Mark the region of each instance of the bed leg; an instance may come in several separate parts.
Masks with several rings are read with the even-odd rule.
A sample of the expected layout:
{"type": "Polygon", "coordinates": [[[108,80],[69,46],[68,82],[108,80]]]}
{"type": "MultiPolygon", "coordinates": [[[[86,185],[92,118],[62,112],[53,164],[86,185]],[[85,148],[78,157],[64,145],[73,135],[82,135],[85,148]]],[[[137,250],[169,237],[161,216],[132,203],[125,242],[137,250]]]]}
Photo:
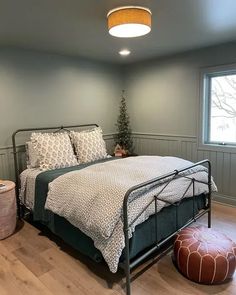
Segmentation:
{"type": "MultiPolygon", "coordinates": [[[[126,295],[131,295],[131,289],[130,274],[130,270],[129,269],[126,269],[126,295]]],[[[125,267],[127,268],[127,266],[125,267]]]]}
{"type": "Polygon", "coordinates": [[[209,160],[207,160],[208,166],[208,190],[209,188],[208,197],[208,228],[211,228],[211,217],[212,201],[211,203],[212,199],[210,198],[212,198],[211,193],[212,195],[212,189],[211,184],[212,186],[211,181],[212,181],[211,176],[212,175],[211,170],[211,164],[209,160]]]}
{"type": "Polygon", "coordinates": [[[208,216],[208,228],[211,228],[211,207],[209,207],[208,216]]]}
{"type": "Polygon", "coordinates": [[[126,282],[126,295],[131,295],[131,287],[130,270],[130,265],[129,248],[129,244],[128,229],[126,229],[125,232],[125,266],[126,282]]]}

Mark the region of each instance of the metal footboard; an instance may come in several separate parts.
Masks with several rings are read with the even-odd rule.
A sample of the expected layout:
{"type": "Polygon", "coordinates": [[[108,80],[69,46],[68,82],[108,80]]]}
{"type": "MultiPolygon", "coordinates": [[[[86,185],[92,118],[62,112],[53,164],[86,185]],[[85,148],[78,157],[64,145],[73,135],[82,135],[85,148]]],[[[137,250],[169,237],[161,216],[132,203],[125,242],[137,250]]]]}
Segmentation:
{"type": "Polygon", "coordinates": [[[209,160],[203,160],[185,168],[179,170],[175,170],[172,172],[135,186],[134,186],[127,191],[124,197],[123,206],[123,218],[124,226],[123,228],[125,240],[125,259],[124,266],[126,277],[126,294],[129,295],[131,294],[131,270],[146,259],[152,254],[158,250],[162,246],[172,239],[180,230],[188,226],[207,213],[208,215],[208,227],[211,228],[211,164],[209,160]],[[175,231],[160,242],[158,242],[158,238],[156,233],[156,240],[154,246],[139,257],[131,261],[130,260],[130,254],[129,231],[131,226],[146,209],[145,207],[131,223],[129,223],[128,207],[131,197],[133,193],[151,186],[157,186],[164,183],[164,186],[158,194],[153,196],[153,200],[148,204],[151,205],[154,201],[155,205],[155,231],[157,234],[157,201],[162,199],[159,198],[160,193],[164,191],[167,186],[174,180],[183,177],[187,178],[191,181],[182,196],[181,200],[173,204],[169,203],[170,205],[174,205],[176,208],[176,231],[175,231]],[[199,213],[195,214],[195,183],[199,181],[186,175],[182,175],[183,173],[192,168],[204,164],[208,164],[208,181],[204,184],[208,185],[207,204],[205,208],[199,213]],[[192,186],[193,193],[193,212],[192,219],[187,222],[184,226],[178,227],[178,209],[181,202],[184,199],[187,192],[192,186]]]}

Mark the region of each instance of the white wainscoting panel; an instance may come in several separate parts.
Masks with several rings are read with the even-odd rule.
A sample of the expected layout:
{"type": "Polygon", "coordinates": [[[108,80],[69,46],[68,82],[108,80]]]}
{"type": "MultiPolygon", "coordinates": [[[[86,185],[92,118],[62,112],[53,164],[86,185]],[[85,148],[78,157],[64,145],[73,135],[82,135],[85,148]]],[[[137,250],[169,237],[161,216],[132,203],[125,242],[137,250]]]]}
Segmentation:
{"type": "MultiPolygon", "coordinates": [[[[197,139],[194,137],[151,134],[133,133],[133,137],[135,149],[135,152],[140,155],[146,155],[177,156],[195,162],[205,159],[209,159],[212,164],[212,174],[217,185],[218,189],[218,193],[213,196],[218,201],[236,206],[236,153],[229,152],[209,151],[201,150],[197,148],[197,139]]],[[[7,179],[14,180],[14,167],[12,147],[2,147],[0,150],[0,179],[7,179]]],[[[25,157],[24,146],[18,146],[18,156],[20,168],[22,171],[24,169],[26,164],[25,157]]],[[[108,134],[104,136],[107,147],[108,153],[112,154],[114,149],[114,134],[108,134]]]]}
{"type": "Polygon", "coordinates": [[[103,136],[106,143],[106,146],[108,154],[113,154],[115,145],[114,136],[114,134],[106,134],[103,136]]]}
{"type": "Polygon", "coordinates": [[[195,162],[205,159],[210,159],[212,166],[212,174],[217,185],[218,189],[218,193],[214,195],[215,200],[236,206],[236,153],[228,152],[211,151],[207,150],[207,151],[198,149],[197,144],[197,138],[195,137],[153,134],[137,133],[133,133],[133,137],[135,148],[135,152],[140,155],[149,155],[172,156],[182,157],[183,158],[195,162]]]}
{"type": "Polygon", "coordinates": [[[8,151],[5,149],[0,149],[0,179],[8,179],[9,175],[10,175],[9,170],[10,170],[9,163],[8,151]]]}

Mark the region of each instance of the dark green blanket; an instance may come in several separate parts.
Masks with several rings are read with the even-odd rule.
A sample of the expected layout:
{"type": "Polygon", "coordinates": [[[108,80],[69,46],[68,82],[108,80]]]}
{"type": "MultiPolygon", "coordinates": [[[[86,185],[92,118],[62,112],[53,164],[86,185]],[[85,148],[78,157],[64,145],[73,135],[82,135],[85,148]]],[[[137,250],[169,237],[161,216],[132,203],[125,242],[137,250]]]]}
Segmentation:
{"type": "MultiPolygon", "coordinates": [[[[35,191],[35,202],[33,216],[34,220],[46,225],[52,232],[61,238],[67,243],[80,252],[99,262],[103,260],[102,255],[99,250],[95,248],[92,239],[87,236],[77,228],[70,224],[66,219],[55,214],[50,211],[44,209],[48,190],[48,184],[58,177],[68,172],[82,169],[93,164],[100,163],[113,160],[117,160],[117,158],[108,158],[110,159],[100,160],[95,162],[62,169],[52,170],[40,173],[36,178],[35,191]]],[[[155,243],[155,220],[153,215],[147,221],[137,226],[130,243],[130,257],[133,258],[142,251],[155,243]]],[[[173,205],[163,208],[158,214],[158,227],[157,232],[159,242],[176,230],[176,209],[173,205]]],[[[183,201],[179,207],[178,221],[178,225],[182,226],[192,217],[193,207],[193,198],[183,200],[183,201]]],[[[196,197],[194,212],[197,213],[205,206],[206,198],[204,195],[196,197]]],[[[123,254],[120,259],[123,260],[123,254]]]]}

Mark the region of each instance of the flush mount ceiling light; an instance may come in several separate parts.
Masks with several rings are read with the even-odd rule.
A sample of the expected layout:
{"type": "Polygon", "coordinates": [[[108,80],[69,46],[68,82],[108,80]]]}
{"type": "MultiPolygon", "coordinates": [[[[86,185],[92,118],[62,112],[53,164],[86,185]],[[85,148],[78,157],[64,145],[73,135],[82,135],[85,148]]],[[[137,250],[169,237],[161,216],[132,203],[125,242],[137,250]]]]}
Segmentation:
{"type": "Polygon", "coordinates": [[[147,34],[151,31],[151,12],[148,8],[137,6],[126,6],[122,7],[119,7],[110,11],[107,15],[109,32],[112,36],[124,38],[136,37],[141,36],[147,34]]]}

